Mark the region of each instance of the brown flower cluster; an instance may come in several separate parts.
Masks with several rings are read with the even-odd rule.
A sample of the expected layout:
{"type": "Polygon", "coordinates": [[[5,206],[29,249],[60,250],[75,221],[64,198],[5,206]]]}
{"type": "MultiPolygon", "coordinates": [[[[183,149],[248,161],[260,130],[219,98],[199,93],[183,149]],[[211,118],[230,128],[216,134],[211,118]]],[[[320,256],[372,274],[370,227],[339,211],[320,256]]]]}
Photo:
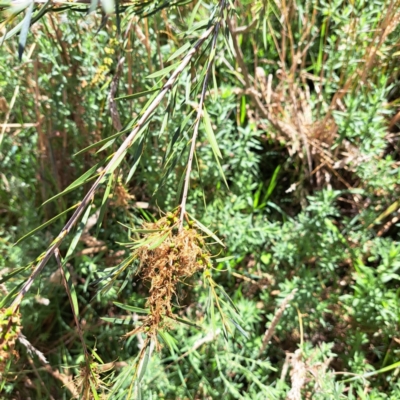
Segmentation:
{"type": "Polygon", "coordinates": [[[179,282],[183,282],[197,272],[210,265],[210,254],[207,249],[203,238],[195,228],[192,221],[188,221],[188,225],[182,230],[178,231],[176,214],[170,214],[154,223],[145,223],[143,227],[146,232],[150,232],[145,239],[146,244],[139,247],[136,251],[140,264],[139,273],[144,281],[150,282],[149,296],[147,303],[151,311],[143,324],[128,335],[146,331],[148,338],[152,337],[157,342],[156,338],[158,329],[169,327],[164,317],[175,318],[172,309],[173,298],[176,294],[176,289],[179,282]]]}

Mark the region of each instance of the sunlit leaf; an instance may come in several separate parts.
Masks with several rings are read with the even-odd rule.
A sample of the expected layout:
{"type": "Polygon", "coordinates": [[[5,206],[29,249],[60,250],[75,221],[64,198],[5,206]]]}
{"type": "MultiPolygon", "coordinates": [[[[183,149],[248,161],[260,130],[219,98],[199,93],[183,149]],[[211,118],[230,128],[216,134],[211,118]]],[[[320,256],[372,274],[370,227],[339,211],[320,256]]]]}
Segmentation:
{"type": "Polygon", "coordinates": [[[144,309],[137,307],[124,304],[117,302],[113,302],[113,304],[120,308],[125,310],[128,311],[141,314],[148,314],[150,310],[148,309],[144,309]]]}
{"type": "Polygon", "coordinates": [[[98,236],[103,220],[107,206],[111,189],[113,184],[113,180],[114,174],[111,173],[108,180],[105,191],[103,195],[102,202],[100,207],[100,211],[98,219],[96,225],[96,231],[95,235],[98,236]]]}
{"type": "Polygon", "coordinates": [[[21,29],[19,40],[18,51],[19,60],[21,61],[23,53],[25,48],[27,37],[29,30],[30,27],[32,14],[34,6],[34,1],[32,0],[26,11],[26,12],[21,29]]]}
{"type": "Polygon", "coordinates": [[[85,227],[91,211],[91,206],[89,205],[86,210],[85,213],[82,218],[80,224],[79,222],[78,227],[69,247],[67,253],[65,257],[65,264],[68,260],[73,254],[82,234],[85,227]]]}
{"type": "Polygon", "coordinates": [[[191,215],[188,213],[190,216],[190,217],[195,223],[199,229],[203,231],[206,235],[212,238],[222,246],[225,247],[225,246],[223,243],[212,231],[202,224],[191,215]]]}
{"type": "Polygon", "coordinates": [[[79,206],[80,204],[81,203],[77,203],[77,204],[62,212],[48,221],[36,228],[31,231],[25,235],[18,239],[15,245],[19,243],[25,239],[31,236],[45,227],[50,225],[57,220],[79,206]]]}

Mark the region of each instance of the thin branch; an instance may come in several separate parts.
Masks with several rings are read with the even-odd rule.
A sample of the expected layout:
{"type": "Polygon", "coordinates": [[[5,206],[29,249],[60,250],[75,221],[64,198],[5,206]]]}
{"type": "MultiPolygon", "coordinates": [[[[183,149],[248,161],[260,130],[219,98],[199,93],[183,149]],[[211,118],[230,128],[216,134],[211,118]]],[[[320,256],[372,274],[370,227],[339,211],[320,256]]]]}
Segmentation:
{"type": "Polygon", "coordinates": [[[18,293],[12,304],[13,311],[17,310],[24,296],[29,290],[35,280],[54,253],[58,248],[77,222],[80,216],[92,200],[96,191],[102,182],[105,175],[107,175],[119,158],[123,156],[127,149],[131,146],[139,131],[159,105],[164,97],[173,86],[180,75],[189,63],[198,50],[204,42],[211,34],[215,28],[215,24],[204,32],[202,36],[198,39],[196,43],[183,59],[181,63],[173,73],[160,91],[158,95],[153,101],[136,124],[134,128],[124,141],[119,148],[86,195],[72,216],[45,253],[38,258],[38,263],[26,282],[18,293]]]}
{"type": "Polygon", "coordinates": [[[19,86],[18,84],[15,88],[13,96],[10,103],[9,109],[8,109],[4,123],[5,124],[1,124],[2,128],[0,135],[0,145],[1,145],[4,135],[6,129],[8,125],[8,121],[12,110],[14,106],[14,104],[19,92],[19,86]]]}
{"type": "Polygon", "coordinates": [[[255,18],[249,25],[245,26],[237,27],[234,31],[235,34],[243,34],[249,32],[255,25],[256,27],[257,21],[258,23],[258,18],[255,18]]]}
{"type": "Polygon", "coordinates": [[[215,26],[215,30],[212,42],[211,50],[210,54],[212,55],[207,65],[206,73],[204,78],[201,95],[198,107],[197,115],[193,135],[191,141],[191,145],[185,177],[183,193],[180,208],[179,231],[183,230],[183,223],[186,211],[186,205],[188,194],[190,182],[190,178],[198,133],[200,123],[203,112],[204,99],[206,94],[210,71],[215,58],[215,54],[216,42],[222,18],[222,13],[224,9],[225,4],[225,0],[220,1],[220,16],[218,22],[215,26]]]}
{"type": "Polygon", "coordinates": [[[114,127],[117,131],[122,131],[123,127],[120,120],[120,117],[115,100],[115,95],[117,90],[121,72],[122,72],[125,59],[125,56],[119,59],[116,69],[116,72],[112,80],[111,85],[110,91],[108,97],[108,102],[110,110],[112,122],[114,127]]]}
{"type": "Polygon", "coordinates": [[[34,347],[21,332],[18,337],[18,340],[22,346],[23,345],[27,350],[28,354],[32,356],[34,354],[37,356],[40,361],[44,364],[48,364],[48,362],[46,358],[43,353],[34,347]]]}
{"type": "Polygon", "coordinates": [[[269,327],[266,331],[263,338],[261,348],[259,352],[259,357],[263,353],[271,338],[274,333],[276,327],[278,323],[282,317],[283,313],[287,306],[293,299],[297,290],[298,289],[294,289],[283,301],[279,308],[276,312],[271,322],[269,327]]]}

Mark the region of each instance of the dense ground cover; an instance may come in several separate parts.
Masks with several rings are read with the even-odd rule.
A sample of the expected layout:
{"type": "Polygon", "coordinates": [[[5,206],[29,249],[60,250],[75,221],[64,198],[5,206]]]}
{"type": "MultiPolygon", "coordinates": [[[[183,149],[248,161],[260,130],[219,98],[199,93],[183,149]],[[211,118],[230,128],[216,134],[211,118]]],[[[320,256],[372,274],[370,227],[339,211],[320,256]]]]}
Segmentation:
{"type": "Polygon", "coordinates": [[[106,7],[88,15],[86,3],[32,3],[32,18],[28,20],[30,5],[14,19],[4,14],[0,34],[6,38],[0,50],[0,284],[1,299],[0,348],[1,395],[6,399],[130,398],[161,399],[341,399],[400,399],[399,370],[399,280],[400,256],[399,231],[399,88],[398,75],[400,2],[396,0],[270,1],[106,2],[106,7]],[[106,15],[110,6],[119,12],[106,15]]]}

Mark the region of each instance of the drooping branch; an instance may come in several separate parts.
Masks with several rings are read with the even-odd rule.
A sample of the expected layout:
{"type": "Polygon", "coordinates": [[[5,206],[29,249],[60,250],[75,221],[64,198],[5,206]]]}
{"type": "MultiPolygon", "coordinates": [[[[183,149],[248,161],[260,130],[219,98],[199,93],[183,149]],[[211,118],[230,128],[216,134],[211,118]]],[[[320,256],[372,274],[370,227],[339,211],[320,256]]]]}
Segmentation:
{"type": "Polygon", "coordinates": [[[211,47],[210,58],[206,68],[207,68],[202,87],[202,90],[198,107],[195,125],[194,128],[189,155],[186,171],[182,199],[180,207],[180,211],[179,230],[181,231],[183,227],[183,223],[185,215],[186,209],[186,205],[188,194],[190,182],[190,178],[198,133],[200,123],[203,113],[203,109],[204,101],[207,89],[210,72],[212,66],[214,61],[215,57],[216,44],[219,30],[222,19],[222,13],[224,9],[225,5],[225,0],[220,1],[220,14],[219,19],[216,25],[211,47]]]}
{"type": "Polygon", "coordinates": [[[96,192],[107,174],[113,171],[116,165],[125,154],[128,149],[133,143],[138,133],[159,105],[165,96],[173,87],[178,78],[202,45],[215,29],[217,25],[215,24],[208,28],[197,41],[164,85],[157,96],[152,102],[137,123],[131,132],[126,138],[114,155],[83,199],[70,219],[62,229],[57,237],[52,243],[45,253],[38,258],[38,263],[29,277],[18,293],[12,304],[13,311],[17,310],[23,298],[31,287],[35,279],[41,272],[49,260],[78,221],[82,213],[89,205],[93,199],[96,192]]]}

